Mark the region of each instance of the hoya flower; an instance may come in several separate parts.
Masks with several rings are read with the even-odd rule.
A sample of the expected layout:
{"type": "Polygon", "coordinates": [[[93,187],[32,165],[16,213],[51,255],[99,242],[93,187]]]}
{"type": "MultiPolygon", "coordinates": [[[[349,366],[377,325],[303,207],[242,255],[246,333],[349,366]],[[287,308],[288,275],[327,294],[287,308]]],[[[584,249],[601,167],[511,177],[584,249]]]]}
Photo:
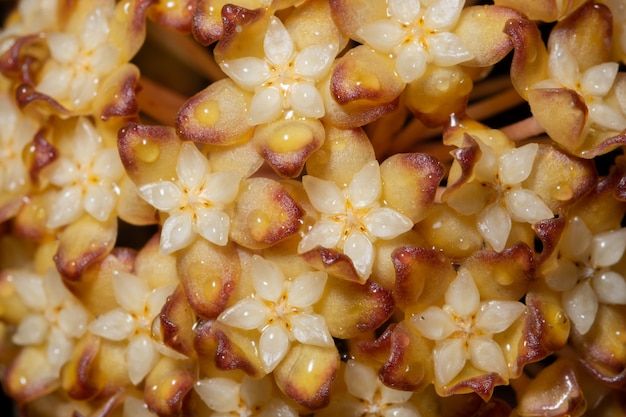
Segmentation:
{"type": "Polygon", "coordinates": [[[251,261],[251,268],[254,293],[238,302],[221,313],[217,320],[229,326],[245,330],[257,329],[260,333],[258,349],[264,371],[270,374],[287,354],[293,341],[297,341],[303,344],[325,347],[335,346],[324,318],[314,312],[313,306],[322,296],[327,278],[327,273],[317,271],[305,272],[291,279],[286,278],[283,272],[276,264],[255,254],[251,261]]]}
{"type": "Polygon", "coordinates": [[[338,394],[328,407],[315,415],[319,417],[343,416],[348,417],[366,416],[371,417],[421,417],[421,413],[415,405],[410,402],[414,392],[396,390],[383,385],[375,369],[362,363],[350,359],[346,364],[344,377],[347,390],[346,393],[338,394]]]}
{"type": "Polygon", "coordinates": [[[79,118],[71,134],[62,138],[59,144],[60,156],[46,168],[45,174],[51,183],[60,188],[55,195],[49,211],[46,226],[50,228],[62,227],[73,222],[86,212],[98,221],[103,222],[107,220],[116,207],[119,195],[119,182],[125,173],[117,149],[106,147],[103,139],[91,122],[85,118],[79,118]]]}
{"type": "Polygon", "coordinates": [[[508,365],[501,346],[494,340],[493,336],[506,330],[523,314],[526,308],[524,304],[516,301],[497,300],[481,301],[481,295],[471,274],[467,269],[461,268],[445,293],[443,307],[431,306],[411,317],[411,322],[423,336],[436,342],[433,354],[435,381],[440,386],[444,386],[451,382],[463,369],[468,361],[476,368],[487,373],[496,373],[507,380],[509,374],[508,365]]]}
{"type": "Polygon", "coordinates": [[[451,184],[443,197],[445,202],[463,215],[476,215],[478,231],[483,238],[497,252],[504,250],[511,230],[513,221],[533,224],[541,220],[554,217],[552,211],[534,190],[525,188],[523,183],[532,172],[539,145],[533,142],[516,148],[500,133],[493,130],[487,138],[477,140],[481,155],[471,168],[472,174],[466,172],[467,176],[461,174],[463,163],[456,161],[452,169],[458,171],[450,175],[451,184]],[[454,183],[458,177],[460,183],[454,183]]]}
{"type": "Polygon", "coordinates": [[[106,339],[114,341],[126,341],[128,344],[125,355],[130,381],[135,385],[139,384],[153,367],[162,353],[167,349],[152,338],[153,321],[159,314],[168,297],[172,294],[174,287],[169,285],[151,289],[145,280],[135,275],[122,271],[117,271],[112,276],[112,285],[119,307],[97,317],[87,326],[90,332],[106,339]]]}
{"type": "Polygon", "coordinates": [[[279,18],[271,16],[263,44],[264,59],[249,57],[223,61],[220,66],[233,81],[243,89],[254,93],[248,111],[248,123],[253,126],[269,123],[280,118],[289,119],[301,117],[318,119],[324,116],[325,110],[322,98],[316,85],[328,72],[339,47],[334,44],[312,44],[298,51],[291,36],[279,18]]]}
{"type": "Polygon", "coordinates": [[[591,328],[596,318],[599,303],[610,305],[626,305],[626,282],[622,273],[615,270],[617,265],[621,260],[626,249],[626,228],[612,230],[600,233],[594,235],[580,217],[573,217],[569,221],[561,237],[556,258],[553,262],[544,265],[543,272],[548,286],[556,291],[562,292],[562,299],[563,307],[579,334],[586,334],[591,328]]]}
{"type": "Polygon", "coordinates": [[[358,29],[357,34],[367,44],[376,50],[384,54],[393,54],[396,70],[405,83],[409,83],[421,77],[429,64],[445,67],[462,63],[473,58],[473,53],[452,30],[456,25],[465,4],[465,0],[441,0],[431,1],[409,0],[387,0],[387,16],[383,19],[367,24],[358,29]]]}
{"type": "Polygon", "coordinates": [[[54,268],[50,268],[44,277],[27,271],[18,271],[12,274],[12,279],[18,294],[30,311],[21,321],[12,337],[13,343],[20,346],[45,346],[45,363],[52,375],[58,376],[63,365],[70,360],[75,341],[86,332],[89,314],[78,299],[66,288],[59,273],[54,268]]]}
{"type": "Polygon", "coordinates": [[[160,247],[163,254],[169,254],[190,245],[198,234],[210,242],[222,246],[227,245],[230,228],[230,217],[225,210],[235,199],[239,190],[240,176],[230,171],[212,172],[208,161],[192,142],[184,142],[181,147],[176,166],[176,180],[163,180],[139,186],[140,196],[160,211],[165,212],[168,216],[162,226],[160,247]]]}
{"type": "Polygon", "coordinates": [[[229,416],[236,417],[244,416],[255,417],[295,417],[299,415],[292,407],[288,405],[274,392],[272,381],[269,376],[256,380],[244,375],[242,382],[223,377],[217,377],[201,379],[197,381],[194,388],[196,392],[212,412],[208,417],[225,417],[229,416]]]}
{"type": "Polygon", "coordinates": [[[302,184],[313,207],[319,212],[320,218],[303,237],[298,246],[298,253],[305,253],[318,247],[337,249],[350,258],[361,280],[365,281],[371,274],[375,259],[374,242],[378,239],[388,240],[396,237],[412,229],[413,221],[405,215],[381,202],[382,186],[380,167],[377,161],[371,161],[363,166],[353,177],[348,185],[342,189],[335,182],[307,175],[302,178],[302,184]]]}

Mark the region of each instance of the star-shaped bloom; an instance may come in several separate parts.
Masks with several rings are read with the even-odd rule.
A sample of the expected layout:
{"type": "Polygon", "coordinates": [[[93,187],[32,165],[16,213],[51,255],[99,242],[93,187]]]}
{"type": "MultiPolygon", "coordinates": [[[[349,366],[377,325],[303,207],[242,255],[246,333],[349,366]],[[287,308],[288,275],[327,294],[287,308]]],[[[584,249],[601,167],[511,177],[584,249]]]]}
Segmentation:
{"type": "Polygon", "coordinates": [[[466,183],[455,189],[451,189],[449,195],[444,196],[446,202],[458,212],[465,215],[477,215],[477,227],[480,234],[492,247],[496,251],[500,252],[504,249],[512,227],[512,221],[534,224],[538,221],[554,217],[552,211],[534,191],[523,187],[523,181],[527,179],[532,171],[538,148],[537,143],[532,143],[516,148],[494,148],[478,141],[482,154],[481,158],[473,168],[473,180],[466,183]]]}
{"type": "Polygon", "coordinates": [[[604,97],[608,95],[614,85],[619,69],[619,64],[615,62],[606,62],[595,65],[584,71],[580,70],[578,62],[567,46],[555,41],[549,50],[548,73],[550,78],[535,84],[531,87],[536,89],[565,88],[575,91],[582,97],[589,111],[589,123],[610,130],[621,131],[626,129],[626,116],[617,107],[604,102],[604,97]]]}
{"type": "Polygon", "coordinates": [[[501,346],[493,339],[493,335],[507,330],[525,311],[525,305],[517,301],[495,300],[481,302],[479,291],[469,271],[462,267],[445,294],[445,303],[442,307],[432,306],[411,317],[411,323],[427,338],[437,342],[433,353],[435,377],[437,384],[444,386],[454,379],[464,368],[468,359],[475,368],[488,373],[494,372],[508,379],[508,366],[501,346]]]}
{"type": "Polygon", "coordinates": [[[548,286],[554,290],[562,292],[562,301],[564,309],[579,333],[584,334],[588,332],[595,321],[599,303],[611,305],[626,305],[626,281],[621,273],[614,270],[614,266],[620,262],[626,249],[626,228],[612,230],[594,235],[580,217],[574,217],[569,220],[559,243],[557,260],[543,270],[548,286]]]}
{"type": "Polygon", "coordinates": [[[158,316],[168,297],[172,294],[174,287],[170,285],[152,289],[148,285],[144,279],[126,272],[119,271],[111,277],[115,297],[120,307],[99,316],[87,325],[90,332],[106,339],[117,341],[127,341],[128,344],[125,355],[130,381],[136,385],[140,383],[152,368],[160,357],[160,353],[170,353],[170,356],[178,357],[179,355],[158,342],[151,337],[154,318],[158,316]]]}
{"type": "Polygon", "coordinates": [[[239,417],[243,416],[256,417],[297,417],[299,414],[276,395],[273,391],[272,381],[268,376],[256,380],[244,375],[242,382],[223,377],[217,377],[201,379],[196,383],[194,388],[196,392],[212,412],[208,417],[239,417]]]}
{"type": "Polygon", "coordinates": [[[47,364],[50,368],[51,374],[58,376],[63,365],[70,360],[75,340],[83,335],[86,331],[89,314],[80,302],[65,286],[57,269],[51,268],[43,277],[31,272],[21,270],[10,274],[18,294],[30,312],[20,322],[12,338],[13,343],[22,346],[46,346],[46,354],[47,364]]]}
{"type": "Polygon", "coordinates": [[[382,186],[380,167],[377,161],[371,161],[358,171],[347,186],[342,189],[334,182],[307,175],[302,178],[303,186],[313,207],[319,212],[321,217],[304,236],[298,247],[298,253],[303,253],[320,246],[326,248],[340,250],[351,259],[359,276],[365,280],[371,273],[375,259],[375,251],[373,243],[378,239],[388,240],[396,237],[412,229],[413,223],[409,218],[392,208],[381,204],[382,186]]]}
{"type": "Polygon", "coordinates": [[[367,44],[377,51],[386,54],[391,54],[395,59],[396,70],[405,83],[409,83],[421,77],[429,64],[445,67],[456,65],[473,58],[473,54],[457,35],[451,32],[458,20],[465,3],[465,0],[441,0],[431,1],[409,0],[387,0],[387,17],[368,24],[360,28],[357,33],[367,44]]]}
{"type": "Polygon", "coordinates": [[[50,208],[46,226],[50,228],[55,228],[67,225],[79,218],[85,211],[99,221],[107,220],[115,208],[120,193],[118,182],[125,173],[117,149],[104,146],[103,139],[89,120],[85,118],[79,118],[71,136],[63,138],[59,147],[61,154],[58,159],[48,166],[45,171],[48,179],[54,185],[60,188],[55,197],[50,208]]]}
{"type": "Polygon", "coordinates": [[[291,36],[281,21],[275,17],[271,17],[264,41],[265,59],[251,57],[239,58],[222,62],[220,66],[229,77],[243,89],[254,93],[248,111],[248,123],[253,126],[269,123],[281,117],[288,119],[299,117],[318,119],[324,116],[325,110],[322,98],[315,85],[328,73],[339,47],[334,44],[321,44],[309,45],[298,52],[291,36]]]}
{"type": "Polygon", "coordinates": [[[316,271],[306,272],[292,279],[287,279],[281,270],[276,264],[255,254],[251,261],[251,268],[254,293],[228,308],[218,317],[219,321],[229,326],[245,330],[257,329],[260,333],[259,354],[264,370],[269,374],[288,353],[292,341],[323,347],[333,346],[333,341],[323,317],[314,312],[313,305],[321,298],[327,278],[327,273],[316,271]]]}
{"type": "Polygon", "coordinates": [[[160,247],[163,254],[168,254],[188,246],[195,238],[196,234],[217,245],[224,246],[228,242],[230,227],[230,216],[224,211],[228,205],[234,201],[238,193],[241,179],[239,175],[230,171],[212,172],[208,161],[192,142],[184,142],[181,147],[176,166],[177,180],[164,180],[139,186],[140,196],[157,209],[169,215],[162,226],[160,247]]]}

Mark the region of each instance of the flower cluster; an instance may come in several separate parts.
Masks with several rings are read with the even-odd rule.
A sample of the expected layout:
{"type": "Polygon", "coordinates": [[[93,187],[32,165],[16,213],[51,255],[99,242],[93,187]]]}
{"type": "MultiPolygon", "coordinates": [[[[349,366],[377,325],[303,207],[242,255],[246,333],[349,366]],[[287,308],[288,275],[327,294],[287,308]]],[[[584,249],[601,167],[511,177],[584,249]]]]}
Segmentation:
{"type": "Polygon", "coordinates": [[[490,2],[451,0],[181,0],[163,2],[152,0],[20,0],[7,10],[0,32],[0,238],[0,379],[19,416],[165,417],[194,416],[374,417],[609,416],[625,414],[626,364],[626,96],[625,0],[497,0],[490,2]]]}

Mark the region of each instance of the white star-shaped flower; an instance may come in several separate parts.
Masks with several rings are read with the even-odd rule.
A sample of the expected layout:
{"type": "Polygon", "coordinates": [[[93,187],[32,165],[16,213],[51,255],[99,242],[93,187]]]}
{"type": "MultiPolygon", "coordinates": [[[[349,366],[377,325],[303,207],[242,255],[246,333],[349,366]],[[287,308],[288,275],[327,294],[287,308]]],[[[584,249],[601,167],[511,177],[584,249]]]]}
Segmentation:
{"type": "Polygon", "coordinates": [[[622,274],[612,269],[622,258],[626,249],[626,228],[617,229],[593,235],[582,219],[578,217],[572,217],[564,231],[559,246],[559,256],[555,263],[543,272],[549,287],[557,291],[562,291],[562,301],[564,309],[579,333],[584,334],[588,332],[595,320],[599,303],[611,305],[626,305],[626,281],[622,274]]]}
{"type": "Polygon", "coordinates": [[[281,115],[285,118],[304,117],[317,119],[324,116],[325,110],[322,98],[315,85],[328,73],[339,47],[333,44],[322,44],[310,45],[297,52],[290,34],[278,18],[272,16],[264,40],[265,59],[246,57],[222,62],[220,66],[229,77],[243,89],[254,93],[248,112],[248,123],[253,126],[268,123],[278,119],[281,115]]]}
{"type": "Polygon", "coordinates": [[[411,323],[427,338],[437,342],[433,353],[435,377],[438,384],[444,386],[459,374],[469,360],[475,368],[489,373],[494,372],[508,379],[508,366],[501,347],[493,339],[493,335],[508,329],[525,311],[525,305],[519,302],[494,300],[481,302],[479,291],[469,270],[461,268],[445,294],[445,303],[443,307],[432,306],[411,317],[411,323]]]}
{"type": "MultiPolygon", "coordinates": [[[[172,294],[174,287],[167,286],[154,289],[150,289],[147,283],[139,277],[125,272],[118,271],[113,275],[112,282],[115,297],[120,307],[99,316],[88,325],[89,331],[103,338],[115,341],[127,341],[128,345],[125,355],[130,381],[136,385],[140,383],[152,368],[160,356],[160,352],[166,352],[171,351],[151,337],[153,321],[159,314],[168,297],[172,294]]],[[[172,356],[176,356],[172,351],[172,356]]]]}
{"type": "Polygon", "coordinates": [[[46,359],[54,375],[59,375],[62,366],[71,358],[74,342],[86,332],[89,315],[87,311],[65,286],[59,274],[56,269],[51,268],[44,277],[25,271],[18,271],[11,273],[9,279],[13,281],[17,292],[24,303],[31,311],[19,324],[12,338],[13,343],[22,346],[31,346],[46,345],[46,359]]]}
{"type": "Polygon", "coordinates": [[[607,129],[619,131],[626,129],[626,116],[617,110],[615,106],[604,103],[604,98],[611,90],[618,74],[619,64],[615,62],[607,62],[593,66],[582,73],[575,58],[566,46],[556,42],[550,49],[548,71],[550,78],[536,84],[531,88],[567,88],[575,91],[582,96],[589,110],[589,122],[607,129]]]}
{"type": "Polygon", "coordinates": [[[421,77],[430,63],[443,67],[451,66],[473,59],[473,54],[455,33],[451,32],[458,20],[465,3],[465,0],[437,0],[433,1],[407,0],[387,0],[387,18],[373,22],[364,26],[358,30],[358,34],[372,48],[384,54],[391,54],[395,57],[396,70],[405,83],[409,83],[421,77]]]}
{"type": "Polygon", "coordinates": [[[159,210],[169,215],[162,226],[160,246],[162,254],[168,254],[188,246],[195,238],[196,234],[217,245],[224,246],[228,242],[230,227],[230,216],[223,210],[234,201],[238,193],[241,178],[238,174],[228,171],[212,172],[208,161],[192,142],[186,142],[182,144],[176,167],[177,180],[172,181],[164,180],[139,186],[139,192],[142,198],[159,210]]]}
{"type": "Polygon", "coordinates": [[[382,185],[379,163],[373,160],[356,173],[347,187],[341,189],[334,182],[307,175],[302,178],[302,183],[312,205],[320,213],[321,219],[308,231],[299,244],[297,253],[304,253],[318,246],[340,250],[351,259],[359,276],[365,280],[371,273],[375,258],[375,251],[373,243],[377,239],[389,240],[409,231],[413,227],[413,223],[409,218],[390,207],[385,207],[381,205],[382,185]]]}
{"type": "Polygon", "coordinates": [[[251,261],[252,278],[255,292],[251,296],[241,300],[220,314],[219,321],[233,327],[245,330],[257,329],[261,334],[259,344],[259,355],[266,373],[271,372],[285,356],[288,352],[292,341],[296,340],[301,343],[319,346],[333,346],[333,341],[323,317],[315,313],[312,306],[321,298],[327,278],[327,273],[315,271],[304,273],[292,279],[286,279],[283,273],[276,264],[255,254],[251,261]]]}

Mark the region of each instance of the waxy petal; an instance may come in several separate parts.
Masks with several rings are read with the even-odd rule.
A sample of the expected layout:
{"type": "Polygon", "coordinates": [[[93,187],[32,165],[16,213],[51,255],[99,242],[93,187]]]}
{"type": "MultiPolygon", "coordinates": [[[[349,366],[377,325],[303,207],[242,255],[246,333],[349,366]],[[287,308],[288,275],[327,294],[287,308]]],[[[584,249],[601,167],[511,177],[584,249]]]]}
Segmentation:
{"type": "Polygon", "coordinates": [[[428,55],[421,45],[411,43],[401,48],[396,58],[396,70],[405,83],[409,83],[421,77],[425,73],[428,62],[428,55]]]}
{"type": "Polygon", "coordinates": [[[463,268],[458,271],[457,276],[451,284],[445,294],[445,300],[446,304],[454,309],[454,312],[462,317],[467,318],[479,309],[480,297],[479,291],[470,272],[466,269],[463,268]]]}
{"type": "Polygon", "coordinates": [[[154,207],[161,211],[169,211],[179,207],[183,196],[181,189],[174,183],[169,181],[160,181],[140,186],[138,190],[141,197],[154,207]]]}
{"type": "Polygon", "coordinates": [[[448,32],[442,32],[431,35],[428,39],[430,50],[430,54],[435,64],[444,67],[453,66],[472,59],[474,57],[472,53],[459,37],[452,33],[448,32]]]}
{"type": "Polygon", "coordinates": [[[584,334],[588,332],[592,326],[595,320],[598,308],[598,300],[589,282],[585,281],[569,291],[563,293],[563,308],[579,333],[584,334]]]}
{"type": "Polygon", "coordinates": [[[357,272],[361,277],[366,278],[371,274],[374,262],[375,255],[375,251],[372,243],[365,234],[358,232],[353,232],[345,239],[343,251],[351,260],[357,272]]]}
{"type": "Polygon", "coordinates": [[[619,69],[619,65],[615,62],[609,62],[590,67],[583,75],[581,81],[581,88],[584,93],[592,96],[603,97],[608,94],[608,93],[612,87],[619,69]]]}
{"type": "Polygon", "coordinates": [[[294,337],[301,343],[319,346],[334,346],[333,340],[330,334],[324,318],[320,315],[316,314],[301,313],[294,315],[291,319],[291,323],[292,327],[291,331],[294,337]]]}
{"type": "Polygon", "coordinates": [[[158,354],[153,345],[154,342],[147,334],[143,333],[135,336],[130,339],[126,353],[126,361],[128,365],[129,377],[132,384],[138,385],[152,369],[158,359],[158,354]]]}
{"type": "Polygon", "coordinates": [[[87,189],[84,195],[83,206],[86,212],[99,221],[105,221],[111,214],[117,203],[117,194],[112,187],[100,186],[93,185],[87,189]]]}
{"type": "Polygon", "coordinates": [[[554,217],[554,215],[550,209],[540,198],[534,191],[523,189],[516,189],[505,194],[504,199],[507,208],[512,220],[520,222],[526,222],[532,224],[542,220],[550,219],[554,217]]]}
{"type": "Polygon", "coordinates": [[[196,229],[199,234],[210,242],[220,246],[225,246],[228,242],[230,226],[231,221],[228,215],[221,211],[210,208],[200,208],[196,210],[197,214],[196,229]]]}
{"type": "Polygon", "coordinates": [[[437,341],[448,338],[457,328],[451,316],[439,307],[431,306],[425,310],[417,314],[411,315],[411,322],[426,338],[437,341]]]}
{"type": "Polygon", "coordinates": [[[272,372],[277,365],[285,356],[289,350],[290,345],[289,334],[282,323],[277,323],[267,326],[262,333],[259,342],[260,357],[263,364],[264,370],[268,373],[272,372]]]}
{"type": "Polygon", "coordinates": [[[248,113],[248,121],[251,126],[266,124],[278,119],[282,111],[282,98],[281,93],[276,87],[269,87],[261,89],[255,93],[251,101],[248,113]]]}
{"type": "Polygon", "coordinates": [[[224,205],[233,202],[237,196],[241,179],[240,175],[232,171],[219,171],[209,175],[206,179],[200,196],[201,196],[214,205],[224,205]]]}
{"type": "Polygon", "coordinates": [[[301,82],[291,85],[289,91],[290,97],[289,101],[292,109],[298,114],[302,116],[317,119],[322,118],[325,113],[325,108],[322,97],[315,86],[308,83],[301,82]]]}
{"type": "Polygon", "coordinates": [[[531,172],[539,146],[535,143],[531,143],[521,147],[512,149],[506,152],[498,157],[498,175],[499,179],[502,184],[513,185],[518,184],[527,179],[531,172]]]}
{"type": "Polygon", "coordinates": [[[378,377],[376,371],[372,368],[354,360],[350,360],[346,363],[345,372],[345,380],[348,391],[352,396],[370,403],[374,402],[374,396],[378,387],[378,377]]]}
{"type": "Polygon", "coordinates": [[[345,211],[346,199],[338,186],[331,181],[320,179],[306,174],[302,179],[302,184],[306,192],[313,207],[318,211],[325,214],[340,214],[345,211]]]}
{"type": "Polygon", "coordinates": [[[37,345],[43,343],[47,336],[49,328],[49,323],[45,318],[45,317],[39,314],[30,314],[22,319],[12,337],[12,342],[20,346],[37,345]]]}
{"type": "Polygon", "coordinates": [[[613,271],[602,271],[595,273],[592,279],[592,286],[595,291],[599,302],[606,304],[619,304],[623,305],[626,304],[626,282],[621,274],[613,271]]]}
{"type": "Polygon", "coordinates": [[[500,301],[492,300],[481,304],[476,317],[475,326],[481,330],[489,334],[494,334],[502,332],[510,327],[520,316],[524,312],[526,307],[523,303],[515,301],[500,301]]]}
{"type": "Polygon", "coordinates": [[[262,301],[252,298],[247,298],[240,301],[236,304],[228,308],[219,315],[218,320],[230,326],[245,330],[257,329],[265,323],[270,313],[270,311],[262,301]]]}
{"type": "Polygon", "coordinates": [[[593,266],[597,268],[604,267],[608,267],[617,264],[623,256],[626,249],[626,228],[622,228],[622,229],[610,231],[595,235],[591,242],[591,262],[593,266]]]}
{"type": "Polygon", "coordinates": [[[240,400],[240,384],[230,378],[217,377],[213,378],[207,378],[197,381],[194,387],[195,391],[210,409],[222,413],[229,413],[238,409],[240,400]]]}
{"type": "Polygon", "coordinates": [[[478,215],[477,222],[478,228],[481,235],[493,248],[497,252],[504,250],[512,225],[511,218],[507,212],[503,207],[496,203],[488,207],[478,215]]]}
{"type": "Polygon", "coordinates": [[[176,171],[179,183],[183,184],[190,189],[194,189],[200,186],[208,173],[210,172],[209,164],[206,158],[199,150],[193,142],[183,142],[181,146],[176,166],[176,171]]]}
{"type": "Polygon", "coordinates": [[[405,24],[409,24],[413,23],[420,17],[421,5],[420,0],[388,0],[387,2],[390,15],[399,22],[405,24]]]}
{"type": "Polygon", "coordinates": [[[276,17],[272,16],[264,39],[264,49],[266,57],[273,65],[285,65],[292,58],[294,51],[294,43],[289,33],[281,21],[276,17]]]}
{"type": "Polygon", "coordinates": [[[465,356],[465,344],[463,339],[447,339],[439,346],[437,346],[433,352],[434,365],[436,382],[441,386],[448,384],[452,379],[458,375],[465,366],[466,361],[465,356]]]}
{"type": "Polygon", "coordinates": [[[294,64],[295,70],[297,73],[314,81],[318,81],[326,75],[330,69],[331,65],[338,50],[337,46],[333,44],[328,44],[326,45],[310,45],[301,50],[296,57],[294,64]]]}
{"type": "Polygon", "coordinates": [[[254,287],[256,294],[264,300],[274,302],[278,302],[279,298],[282,296],[285,289],[285,278],[280,268],[273,262],[267,260],[257,255],[254,255],[251,261],[252,278],[254,287]]]}
{"type": "Polygon", "coordinates": [[[270,72],[269,68],[265,61],[257,58],[247,57],[226,61],[220,64],[222,69],[237,85],[246,90],[251,92],[264,83],[269,76],[270,72]]]}
{"type": "Polygon", "coordinates": [[[362,220],[363,223],[370,233],[379,238],[387,240],[392,239],[412,229],[413,223],[410,219],[397,211],[387,207],[381,207],[370,210],[362,220]]]}
{"type": "Polygon", "coordinates": [[[469,348],[472,365],[481,370],[487,372],[494,372],[504,377],[508,377],[508,367],[502,350],[498,344],[491,338],[482,336],[472,336],[469,340],[469,348]]]}
{"type": "Polygon", "coordinates": [[[355,174],[345,192],[347,198],[354,207],[358,208],[362,208],[370,206],[381,197],[382,189],[382,182],[380,172],[380,167],[377,161],[371,161],[362,168],[355,174]]]}
{"type": "Polygon", "coordinates": [[[116,310],[113,310],[98,317],[89,324],[88,327],[90,332],[107,339],[115,341],[120,341],[128,338],[136,328],[135,322],[132,316],[128,313],[120,309],[116,310]]]}
{"type": "Polygon", "coordinates": [[[51,228],[55,228],[64,226],[72,222],[78,218],[83,211],[82,203],[82,191],[79,186],[71,186],[64,189],[58,193],[52,205],[48,219],[46,223],[46,227],[51,228]]]}
{"type": "Polygon", "coordinates": [[[430,3],[428,8],[424,14],[424,22],[425,26],[431,29],[436,29],[440,30],[451,29],[457,22],[465,4],[465,0],[436,0],[430,3]]]}
{"type": "Polygon", "coordinates": [[[401,44],[405,31],[398,23],[388,20],[379,20],[363,26],[357,31],[357,35],[363,39],[369,46],[382,53],[389,53],[393,52],[395,48],[401,44]]]}
{"type": "Polygon", "coordinates": [[[316,271],[314,272],[308,272],[300,275],[291,281],[288,291],[288,299],[290,305],[299,308],[308,307],[319,301],[322,296],[328,276],[326,272],[316,271]]]}
{"type": "Polygon", "coordinates": [[[189,245],[194,240],[195,236],[192,219],[190,214],[186,212],[174,213],[167,218],[163,224],[161,232],[161,241],[160,245],[162,254],[166,255],[172,253],[189,245]]]}
{"type": "Polygon", "coordinates": [[[145,308],[146,300],[150,290],[145,280],[135,275],[128,273],[119,271],[115,271],[111,279],[116,299],[121,307],[128,312],[138,314],[142,314],[145,308]]]}

